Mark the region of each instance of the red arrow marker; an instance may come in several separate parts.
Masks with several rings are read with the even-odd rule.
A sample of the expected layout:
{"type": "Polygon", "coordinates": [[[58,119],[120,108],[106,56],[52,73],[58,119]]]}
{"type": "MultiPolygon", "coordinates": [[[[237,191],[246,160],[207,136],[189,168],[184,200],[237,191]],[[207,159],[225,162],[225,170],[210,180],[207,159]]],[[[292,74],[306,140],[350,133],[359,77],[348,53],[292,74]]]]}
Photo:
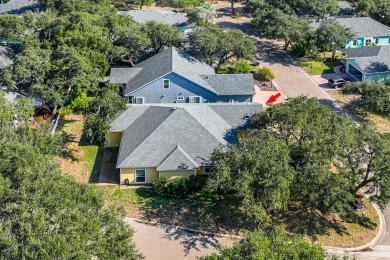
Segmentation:
{"type": "Polygon", "coordinates": [[[266,103],[266,104],[270,104],[276,101],[278,97],[282,96],[280,95],[282,94],[278,93],[275,95],[271,95],[271,96],[266,103]]]}

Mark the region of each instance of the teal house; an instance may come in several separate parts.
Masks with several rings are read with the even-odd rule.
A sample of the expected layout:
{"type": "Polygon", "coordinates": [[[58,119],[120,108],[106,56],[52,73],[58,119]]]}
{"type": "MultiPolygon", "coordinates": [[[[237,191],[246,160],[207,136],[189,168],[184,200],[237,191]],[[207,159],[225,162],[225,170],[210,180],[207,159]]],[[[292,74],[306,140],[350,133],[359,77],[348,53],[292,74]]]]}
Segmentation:
{"type": "Polygon", "coordinates": [[[390,44],[385,46],[366,46],[358,48],[350,48],[342,50],[345,56],[344,62],[345,66],[345,72],[347,73],[355,79],[359,81],[365,81],[380,82],[384,83],[390,81],[390,44]]]}
{"type": "Polygon", "coordinates": [[[312,23],[312,28],[316,29],[328,23],[333,23],[335,22],[347,28],[350,28],[353,33],[355,34],[355,38],[347,40],[345,44],[345,49],[352,48],[357,48],[367,46],[383,46],[390,45],[390,28],[384,24],[380,23],[369,17],[354,17],[350,18],[333,18],[320,22],[312,23]]]}
{"type": "Polygon", "coordinates": [[[346,41],[344,48],[342,51],[344,56],[342,62],[345,66],[345,72],[358,81],[388,82],[390,79],[390,27],[376,21],[369,17],[354,17],[350,18],[333,18],[316,23],[312,23],[312,27],[315,29],[320,27],[328,23],[337,23],[349,29],[354,33],[355,37],[346,41]]]}

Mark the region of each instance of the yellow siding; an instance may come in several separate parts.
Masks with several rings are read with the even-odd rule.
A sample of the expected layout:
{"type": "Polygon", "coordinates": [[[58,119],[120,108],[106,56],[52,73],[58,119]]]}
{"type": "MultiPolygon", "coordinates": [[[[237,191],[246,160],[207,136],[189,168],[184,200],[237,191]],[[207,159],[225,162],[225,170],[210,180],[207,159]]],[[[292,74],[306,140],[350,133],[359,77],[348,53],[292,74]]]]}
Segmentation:
{"type": "Polygon", "coordinates": [[[204,175],[205,173],[205,166],[200,166],[200,168],[201,169],[197,170],[197,175],[204,175]]]}
{"type": "Polygon", "coordinates": [[[158,172],[157,172],[155,167],[150,167],[146,168],[122,168],[121,170],[120,179],[120,183],[123,184],[124,184],[125,179],[129,179],[130,184],[139,184],[135,182],[135,170],[138,169],[146,169],[146,180],[145,184],[151,184],[154,179],[158,177],[158,172]]]}
{"type": "Polygon", "coordinates": [[[166,178],[167,180],[176,179],[174,178],[179,178],[183,177],[188,178],[193,175],[194,175],[195,171],[191,170],[188,170],[184,171],[165,171],[159,172],[159,176],[162,177],[166,178]]]}
{"type": "Polygon", "coordinates": [[[107,147],[119,147],[120,145],[122,134],[121,132],[111,132],[110,131],[109,136],[107,147]]]}

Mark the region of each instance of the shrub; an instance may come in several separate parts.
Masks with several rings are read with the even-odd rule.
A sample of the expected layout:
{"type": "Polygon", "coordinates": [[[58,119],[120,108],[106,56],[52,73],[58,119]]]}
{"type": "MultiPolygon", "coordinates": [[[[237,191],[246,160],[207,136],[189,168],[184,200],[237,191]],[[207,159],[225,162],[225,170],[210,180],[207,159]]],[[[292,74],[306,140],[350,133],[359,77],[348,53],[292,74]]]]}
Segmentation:
{"type": "Polygon", "coordinates": [[[245,61],[241,60],[242,61],[238,61],[232,66],[220,66],[217,71],[218,74],[235,74],[248,73],[255,70],[255,66],[257,65],[252,65],[245,61]]]}
{"type": "Polygon", "coordinates": [[[306,47],[301,44],[294,44],[292,47],[291,52],[294,56],[299,57],[305,57],[307,53],[307,51],[306,47]]]}
{"type": "Polygon", "coordinates": [[[273,79],[275,79],[275,75],[274,74],[270,69],[266,67],[262,67],[257,70],[257,72],[259,75],[261,80],[265,81],[269,81],[273,79]]]}
{"type": "Polygon", "coordinates": [[[152,186],[155,192],[158,194],[172,198],[182,198],[201,190],[205,184],[205,181],[196,176],[190,176],[190,178],[181,178],[170,180],[165,179],[167,178],[162,177],[158,177],[152,182],[152,186]]]}
{"type": "Polygon", "coordinates": [[[86,93],[81,93],[81,95],[80,95],[69,104],[69,107],[75,112],[82,113],[86,113],[89,107],[92,100],[92,98],[91,97],[87,97],[86,93]]]}

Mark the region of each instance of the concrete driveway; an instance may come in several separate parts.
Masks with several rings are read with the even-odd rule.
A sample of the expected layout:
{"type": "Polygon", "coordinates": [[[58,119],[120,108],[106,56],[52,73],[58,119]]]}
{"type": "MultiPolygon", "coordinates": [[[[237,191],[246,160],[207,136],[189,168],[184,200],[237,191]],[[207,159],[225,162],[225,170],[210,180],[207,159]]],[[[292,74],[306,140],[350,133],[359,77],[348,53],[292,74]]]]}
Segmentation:
{"type": "Polygon", "coordinates": [[[153,226],[140,223],[133,219],[129,218],[125,218],[125,221],[132,226],[135,232],[133,239],[139,249],[145,256],[147,260],[171,260],[194,259],[198,257],[210,254],[217,251],[218,246],[222,245],[227,246],[231,246],[234,241],[226,238],[220,238],[192,233],[186,232],[177,228],[176,226],[160,224],[153,226]]]}

